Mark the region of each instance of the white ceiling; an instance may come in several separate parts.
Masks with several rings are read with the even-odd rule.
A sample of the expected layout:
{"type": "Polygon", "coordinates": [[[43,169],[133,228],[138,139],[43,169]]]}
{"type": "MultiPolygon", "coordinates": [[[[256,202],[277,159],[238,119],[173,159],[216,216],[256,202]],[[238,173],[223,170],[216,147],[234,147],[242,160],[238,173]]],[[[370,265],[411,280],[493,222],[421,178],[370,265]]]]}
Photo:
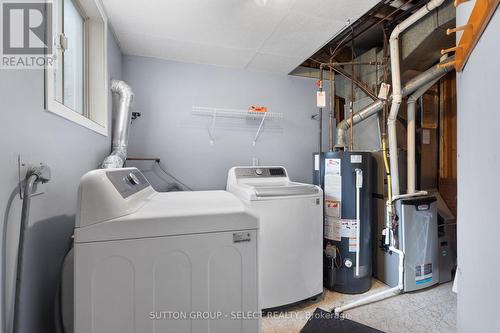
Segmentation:
{"type": "Polygon", "coordinates": [[[265,0],[102,0],[106,11],[121,48],[124,54],[152,57],[185,62],[286,73],[291,71],[337,34],[345,26],[347,19],[354,20],[370,9],[379,0],[267,0],[267,4],[261,5],[265,0]]]}

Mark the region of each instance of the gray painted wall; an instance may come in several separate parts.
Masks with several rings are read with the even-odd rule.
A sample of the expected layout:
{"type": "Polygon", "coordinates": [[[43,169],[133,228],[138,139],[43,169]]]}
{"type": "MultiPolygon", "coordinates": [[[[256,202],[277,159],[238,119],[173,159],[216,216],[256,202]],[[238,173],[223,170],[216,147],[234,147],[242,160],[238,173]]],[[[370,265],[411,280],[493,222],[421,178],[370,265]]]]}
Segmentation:
{"type": "MultiPolygon", "coordinates": [[[[60,265],[69,244],[74,223],[77,189],[80,177],[89,170],[96,168],[110,149],[110,139],[44,110],[44,75],[42,71],[30,70],[0,70],[0,113],[1,117],[0,134],[0,162],[2,174],[0,181],[0,222],[4,227],[8,221],[8,255],[12,260],[16,255],[19,223],[20,219],[21,201],[17,193],[18,178],[17,159],[19,153],[27,163],[44,162],[52,168],[52,181],[40,188],[47,193],[33,198],[32,203],[28,239],[28,250],[25,259],[27,277],[22,295],[21,331],[26,333],[41,332],[53,333],[53,305],[60,265]]],[[[112,35],[108,36],[108,66],[110,78],[121,78],[121,53],[112,35]]],[[[13,261],[9,260],[9,294],[12,298],[13,261]]]]}
{"type": "MultiPolygon", "coordinates": [[[[498,249],[500,230],[500,218],[498,210],[498,196],[500,185],[498,174],[500,167],[500,153],[499,148],[500,110],[498,102],[500,69],[497,62],[498,58],[500,29],[500,14],[498,8],[467,63],[463,72],[457,74],[458,168],[458,259],[459,263],[458,282],[458,331],[462,333],[475,332],[500,332],[500,318],[498,314],[498,300],[500,296],[498,249]]],[[[466,23],[471,8],[470,3],[457,7],[457,26],[466,23]]]]}
{"type": "Polygon", "coordinates": [[[284,165],[295,181],[312,182],[312,152],[317,149],[317,121],[311,119],[311,115],[317,112],[315,97],[315,80],[306,78],[217,67],[182,63],[135,56],[125,56],[123,62],[124,77],[134,90],[134,110],[142,112],[142,116],[134,122],[131,131],[129,156],[160,156],[164,168],[194,189],[225,189],[228,168],[238,165],[251,165],[253,158],[258,158],[261,165],[284,165]],[[268,107],[269,112],[283,112],[284,120],[266,123],[265,128],[256,145],[251,145],[259,123],[236,119],[221,119],[216,121],[214,145],[210,145],[207,127],[211,119],[192,115],[192,106],[200,106],[245,109],[250,105],[263,105],[268,107]]]}

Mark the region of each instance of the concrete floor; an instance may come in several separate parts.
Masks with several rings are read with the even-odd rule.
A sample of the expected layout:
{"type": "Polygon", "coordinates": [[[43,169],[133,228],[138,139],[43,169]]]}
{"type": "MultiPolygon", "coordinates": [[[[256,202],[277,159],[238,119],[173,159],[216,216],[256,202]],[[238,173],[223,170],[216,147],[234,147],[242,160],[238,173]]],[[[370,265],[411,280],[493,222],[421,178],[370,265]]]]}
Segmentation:
{"type": "MultiPolygon", "coordinates": [[[[357,308],[345,312],[345,317],[388,333],[428,333],[435,332],[450,333],[456,331],[456,294],[452,292],[452,282],[419,291],[399,295],[357,308]]],[[[299,332],[306,322],[309,315],[318,307],[326,310],[330,310],[335,307],[388,288],[378,280],[374,280],[372,287],[367,293],[359,295],[346,295],[326,290],[322,299],[315,302],[309,302],[305,303],[273,316],[262,318],[262,333],[285,333],[299,332]]]]}

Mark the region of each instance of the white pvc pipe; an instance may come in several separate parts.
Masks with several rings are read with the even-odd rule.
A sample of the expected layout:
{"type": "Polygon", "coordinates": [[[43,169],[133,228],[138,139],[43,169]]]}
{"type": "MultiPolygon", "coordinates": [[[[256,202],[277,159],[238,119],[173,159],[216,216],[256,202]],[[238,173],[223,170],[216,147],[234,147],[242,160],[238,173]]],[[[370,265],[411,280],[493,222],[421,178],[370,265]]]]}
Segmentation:
{"type": "Polygon", "coordinates": [[[398,282],[398,287],[402,292],[404,289],[404,253],[400,250],[394,247],[395,246],[390,246],[388,250],[397,253],[399,258],[398,272],[399,277],[398,282]]]}
{"type": "Polygon", "coordinates": [[[360,251],[360,233],[361,226],[360,219],[360,192],[362,187],[363,177],[361,169],[355,168],[356,178],[356,260],[355,275],[359,277],[359,271],[360,251]]]}
{"type": "Polygon", "coordinates": [[[392,183],[392,191],[394,195],[400,195],[399,184],[398,155],[397,148],[396,121],[402,99],[402,95],[400,71],[399,46],[398,40],[401,33],[428,13],[442,4],[445,0],[431,0],[424,6],[418,10],[404,21],[396,26],[392,32],[389,40],[391,60],[391,66],[392,86],[393,90],[391,107],[388,119],[388,134],[390,158],[390,167],[392,183]]]}
{"type": "Polygon", "coordinates": [[[416,167],[415,148],[415,132],[416,128],[415,123],[415,109],[416,99],[412,101],[411,96],[407,102],[407,193],[415,193],[416,189],[415,179],[416,179],[415,171],[416,167]]]}
{"type": "Polygon", "coordinates": [[[429,89],[442,77],[440,77],[427,84],[420,88],[409,97],[407,101],[407,193],[411,194],[416,192],[416,171],[415,132],[415,111],[416,101],[429,89]]]}
{"type": "Polygon", "coordinates": [[[384,297],[390,296],[394,296],[402,292],[404,288],[404,253],[398,249],[397,249],[390,245],[389,250],[394,252],[398,254],[399,258],[399,263],[398,268],[399,278],[397,286],[368,296],[340,307],[334,309],[335,316],[343,312],[356,307],[366,304],[370,303],[373,301],[378,300],[384,297]]]}
{"type": "Polygon", "coordinates": [[[395,295],[400,292],[399,286],[395,286],[397,287],[394,287],[366,297],[345,305],[334,309],[335,316],[336,315],[338,315],[343,312],[348,310],[371,302],[386,296],[394,294],[395,295]]]}
{"type": "Polygon", "coordinates": [[[391,217],[390,208],[392,200],[387,200],[386,203],[386,227],[383,231],[383,234],[385,242],[384,242],[387,247],[390,243],[391,222],[391,217]]]}

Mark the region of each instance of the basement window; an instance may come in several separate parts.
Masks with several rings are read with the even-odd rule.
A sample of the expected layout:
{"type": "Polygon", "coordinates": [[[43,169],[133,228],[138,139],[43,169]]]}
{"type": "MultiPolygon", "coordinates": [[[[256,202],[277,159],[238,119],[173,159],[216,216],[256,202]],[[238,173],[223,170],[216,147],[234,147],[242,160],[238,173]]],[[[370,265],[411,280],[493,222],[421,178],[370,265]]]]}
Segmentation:
{"type": "Polygon", "coordinates": [[[107,20],[101,7],[97,0],[54,0],[52,16],[53,52],[55,59],[52,66],[46,68],[46,109],[49,111],[103,135],[107,135],[108,108],[107,97],[107,63],[106,58],[107,36],[107,20]]]}

